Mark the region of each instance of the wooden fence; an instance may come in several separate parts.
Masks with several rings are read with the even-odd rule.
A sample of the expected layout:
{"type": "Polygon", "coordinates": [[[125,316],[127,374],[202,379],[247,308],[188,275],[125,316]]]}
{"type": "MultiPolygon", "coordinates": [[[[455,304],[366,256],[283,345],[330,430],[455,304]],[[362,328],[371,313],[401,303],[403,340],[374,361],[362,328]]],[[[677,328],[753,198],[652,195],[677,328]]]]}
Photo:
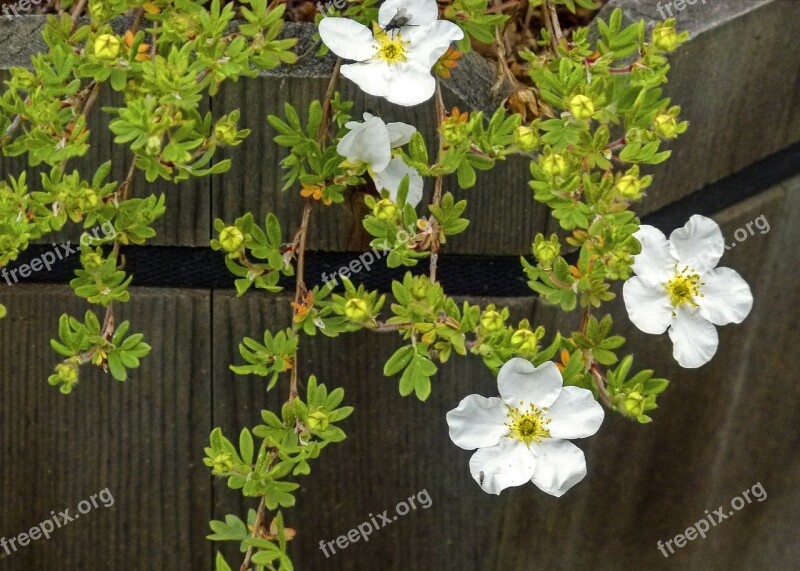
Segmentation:
{"type": "MultiPolygon", "coordinates": [[[[644,335],[630,327],[620,300],[612,311],[639,363],[674,381],[649,426],[638,426],[609,413],[598,435],[581,442],[590,470],[585,480],[559,500],[526,486],[488,497],[467,473],[469,454],[450,443],[444,415],[467,393],[493,394],[496,382],[478,358],[456,359],[441,368],[428,403],[399,397],[396,379],[384,379],[381,367],[400,342],[395,336],[360,333],[335,339],[304,339],[299,370],[343,388],[356,412],[345,424],[348,440],[326,450],[301,482],[296,509],[286,510],[287,524],[299,530],[291,548],[298,570],[373,569],[456,570],[795,569],[800,558],[798,469],[800,385],[792,364],[797,356],[800,256],[800,177],[791,177],[722,210],[704,200],[705,186],[800,140],[800,112],[797,105],[800,53],[792,46],[800,25],[795,3],[769,0],[726,4],[712,0],[681,12],[682,23],[698,36],[676,56],[670,92],[694,124],[666,167],[657,169],[658,182],[645,207],[650,212],[689,195],[720,223],[731,247],[721,264],[738,270],[753,287],[756,303],[745,323],[720,329],[720,352],[710,364],[696,371],[680,369],[672,358],[669,338],[644,335]],[[666,559],[656,547],[760,481],[768,494],[666,559]],[[425,489],[432,506],[414,511],[328,559],[317,547],[425,489]],[[737,240],[736,231],[763,214],[771,228],[737,240]]],[[[259,422],[259,410],[279,406],[278,395],[265,393],[262,379],[235,376],[227,366],[238,361],[238,340],[286,326],[291,317],[288,296],[251,294],[236,300],[233,290],[134,288],[132,301],[120,309],[155,349],[126,384],[91,372],[68,398],[45,383],[55,360],[49,348],[60,313],[81,314],[87,307],[65,284],[2,285],[0,299],[10,310],[0,329],[0,538],[13,536],[107,488],[115,500],[7,557],[0,547],[0,569],[210,570],[214,546],[205,540],[209,520],[254,507],[211,477],[201,460],[210,429],[220,425],[228,434],[259,422]]],[[[278,193],[277,154],[264,118],[287,100],[302,104],[321,93],[326,67],[317,63],[292,76],[271,75],[235,85],[211,103],[215,111],[240,107],[254,135],[234,154],[239,167],[224,176],[169,191],[172,210],[161,226],[158,244],[206,247],[211,217],[275,211],[287,222],[296,217],[296,197],[278,193]]],[[[553,224],[531,197],[524,163],[511,161],[468,193],[474,229],[445,247],[442,264],[458,254],[527,254],[532,234],[553,224]]],[[[313,250],[358,250],[366,238],[357,232],[358,205],[356,199],[313,228],[313,250]]],[[[562,314],[530,297],[470,300],[510,305],[514,319],[526,317],[550,331],[575,329],[578,316],[562,314]]],[[[658,19],[654,1],[620,1],[632,18],[658,19]]],[[[431,109],[423,107],[392,118],[430,127],[431,109]]],[[[447,97],[456,105],[478,97],[456,84],[447,97]]],[[[0,45],[17,46],[7,25],[0,20],[0,45]]],[[[379,102],[365,100],[344,84],[343,89],[361,105],[381,110],[379,102]]],[[[19,171],[19,163],[2,158],[0,174],[19,171]]],[[[23,51],[5,50],[5,64],[18,63],[23,51]]],[[[25,19],[31,35],[38,24],[25,19]]]]}

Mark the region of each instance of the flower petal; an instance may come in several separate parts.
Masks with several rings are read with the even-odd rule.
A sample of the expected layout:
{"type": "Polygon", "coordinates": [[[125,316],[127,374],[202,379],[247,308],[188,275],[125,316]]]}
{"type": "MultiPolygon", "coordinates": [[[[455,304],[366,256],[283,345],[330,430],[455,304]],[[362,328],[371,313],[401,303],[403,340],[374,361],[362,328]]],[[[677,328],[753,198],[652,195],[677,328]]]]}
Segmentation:
{"type": "Polygon", "coordinates": [[[669,336],[673,343],[673,355],[679,365],[685,368],[697,368],[710,361],[718,348],[718,334],[715,326],[701,315],[699,310],[695,308],[678,307],[676,311],[676,315],[669,330],[669,336]]]}
{"type": "Polygon", "coordinates": [[[469,463],[470,471],[474,478],[486,493],[498,494],[506,488],[521,485],[530,480],[534,475],[535,461],[530,449],[519,440],[511,438],[502,438],[497,445],[477,450],[472,456],[469,463]]]}
{"type": "Polygon", "coordinates": [[[594,397],[591,391],[575,386],[565,386],[556,401],[550,406],[545,415],[549,422],[546,427],[549,431],[552,438],[563,439],[585,438],[596,433],[604,418],[604,410],[594,397]]]}
{"type": "Polygon", "coordinates": [[[375,55],[375,48],[377,44],[370,29],[352,19],[332,17],[326,17],[321,20],[319,26],[320,37],[329,49],[344,59],[360,61],[369,59],[375,55]]]}
{"type": "Polygon", "coordinates": [[[746,281],[735,271],[729,268],[714,268],[702,276],[703,284],[700,289],[702,296],[698,301],[701,316],[716,325],[725,325],[731,323],[741,323],[749,313],[753,304],[753,296],[750,288],[746,281]]]}
{"type": "Polygon", "coordinates": [[[496,445],[502,437],[508,434],[509,428],[504,424],[507,420],[508,406],[500,399],[495,397],[487,398],[473,394],[462,399],[457,408],[448,412],[446,416],[451,440],[459,447],[467,450],[489,447],[496,445]]]}
{"type": "Polygon", "coordinates": [[[405,201],[414,207],[422,200],[424,183],[423,179],[416,169],[406,164],[402,158],[392,158],[387,167],[382,171],[372,173],[372,177],[375,184],[378,189],[387,189],[392,200],[396,203],[398,196],[398,191],[404,177],[409,175],[409,190],[405,201]]]}
{"type": "Polygon", "coordinates": [[[399,122],[385,124],[389,132],[391,147],[394,148],[407,144],[410,140],[412,136],[416,131],[416,127],[400,122],[399,122]]]}
{"type": "Polygon", "coordinates": [[[386,92],[385,96],[387,100],[398,105],[407,106],[413,106],[429,100],[434,95],[436,82],[430,72],[430,66],[426,69],[420,68],[409,61],[389,65],[389,73],[386,79],[386,92]]]}
{"type": "Polygon", "coordinates": [[[536,460],[535,469],[531,481],[543,491],[554,496],[559,497],[584,478],[587,472],[585,458],[583,451],[567,440],[553,439],[546,439],[530,448],[536,460]]]}
{"type": "Polygon", "coordinates": [[[650,285],[638,276],[633,276],[623,284],[623,297],[630,320],[637,328],[646,333],[653,334],[663,334],[667,329],[672,319],[672,306],[666,290],[662,284],[650,285]]]}
{"type": "Polygon", "coordinates": [[[539,407],[547,407],[555,402],[562,390],[563,380],[560,372],[553,362],[548,361],[537,367],[525,359],[519,358],[513,358],[503,365],[498,374],[498,387],[501,398],[512,406],[520,406],[521,401],[524,405],[533,404],[539,407]]]}
{"type": "MultiPolygon", "coordinates": [[[[348,161],[355,163],[362,162],[370,164],[374,170],[382,170],[388,165],[391,158],[390,135],[384,122],[381,118],[365,114],[365,122],[355,124],[351,129],[341,140],[336,150],[339,154],[346,157],[348,161]]],[[[353,121],[347,124],[353,126],[353,121]]]]}
{"type": "Polygon", "coordinates": [[[435,0],[387,0],[380,6],[378,19],[380,27],[384,29],[401,9],[405,9],[405,16],[409,18],[405,26],[409,26],[426,27],[438,19],[438,8],[435,0]]]}
{"type": "Polygon", "coordinates": [[[343,65],[340,70],[342,75],[357,84],[359,88],[370,95],[378,97],[385,97],[388,93],[387,89],[389,76],[391,75],[387,64],[384,60],[378,59],[373,59],[363,62],[343,65]]]}
{"type": "Polygon", "coordinates": [[[681,268],[687,266],[702,274],[707,271],[716,267],[725,250],[724,238],[720,228],[712,219],[699,215],[693,215],[682,228],[676,229],[670,236],[670,250],[673,256],[677,258],[681,268]]]}
{"type": "Polygon", "coordinates": [[[452,42],[463,38],[463,32],[461,28],[452,22],[444,20],[438,20],[428,27],[411,28],[404,30],[404,38],[410,42],[408,48],[408,56],[409,61],[417,63],[420,67],[429,70],[446,51],[452,42]]]}
{"type": "Polygon", "coordinates": [[[652,226],[642,225],[634,235],[641,244],[642,248],[641,253],[635,256],[632,268],[636,274],[652,285],[665,282],[670,278],[674,270],[674,266],[677,260],[670,254],[669,244],[661,231],[652,226]]]}

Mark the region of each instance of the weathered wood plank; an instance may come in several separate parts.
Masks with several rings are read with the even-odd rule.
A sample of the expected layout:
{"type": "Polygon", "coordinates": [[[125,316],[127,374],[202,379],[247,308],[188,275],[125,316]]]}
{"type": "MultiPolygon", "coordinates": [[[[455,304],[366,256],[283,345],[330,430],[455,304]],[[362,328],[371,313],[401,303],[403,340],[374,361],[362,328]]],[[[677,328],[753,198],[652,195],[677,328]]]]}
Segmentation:
{"type": "MultiPolygon", "coordinates": [[[[800,391],[785,376],[779,356],[792,355],[796,328],[796,311],[776,311],[777,307],[792,308],[798,301],[796,253],[780,260],[800,239],[791,217],[800,183],[799,179],[717,215],[730,244],[736,231],[764,213],[771,225],[770,233],[752,235],[725,254],[723,265],[736,268],[752,284],[757,301],[752,315],[745,323],[720,329],[720,352],[712,363],[696,371],[680,369],[672,358],[669,338],[644,335],[630,326],[620,299],[612,312],[623,334],[629,337],[638,368],[652,368],[673,381],[651,426],[637,426],[611,414],[598,435],[579,444],[586,452],[590,471],[585,481],[560,499],[549,498],[531,486],[509,490],[498,498],[485,496],[472,481],[467,470],[468,454],[450,443],[444,416],[467,393],[493,394],[495,380],[477,359],[456,359],[441,368],[430,400],[424,405],[397,395],[396,381],[383,378],[382,365],[400,341],[396,337],[359,334],[335,339],[304,340],[300,377],[314,372],[321,381],[344,386],[356,413],[347,422],[348,440],[325,451],[302,486],[296,508],[287,513],[287,524],[300,530],[292,548],[302,569],[357,569],[414,567],[430,569],[614,569],[626,568],[673,569],[788,568],[800,555],[790,538],[800,501],[790,482],[800,466],[793,453],[798,438],[792,412],[800,405],[800,391]],[[727,523],[665,560],[655,542],[669,539],[760,480],[770,499],[747,507],[727,523]],[[387,508],[391,516],[396,503],[425,488],[434,502],[429,510],[415,510],[363,541],[327,559],[317,544],[333,539],[387,508]],[[753,528],[775,517],[776,522],[756,534],[762,541],[752,541],[753,528]],[[774,540],[769,534],[784,526],[774,540]]],[[[258,409],[278,402],[258,378],[235,378],[226,366],[240,361],[233,342],[215,344],[214,369],[215,423],[230,432],[258,421],[258,409]]],[[[288,298],[248,297],[237,301],[228,292],[217,292],[214,301],[215,334],[232,341],[243,335],[258,337],[264,328],[276,329],[289,322],[288,298]]],[[[508,300],[518,317],[528,316],[549,329],[568,332],[576,327],[579,319],[524,299],[508,300]]],[[[220,482],[215,485],[215,516],[245,508],[220,482]]]]}
{"type": "MultiPolygon", "coordinates": [[[[731,2],[711,1],[687,5],[682,11],[672,8],[678,27],[691,33],[691,40],[671,56],[670,81],[664,92],[683,108],[682,118],[690,121],[690,129],[672,145],[673,154],[669,161],[652,169],[655,180],[643,205],[643,212],[650,212],[760,160],[800,139],[800,112],[797,105],[800,80],[800,53],[792,40],[800,31],[800,5],[790,0],[738,0],[731,2]]],[[[612,8],[619,6],[630,20],[644,19],[649,29],[661,19],[658,6],[667,17],[664,6],[674,3],[651,0],[614,0],[601,11],[599,17],[608,17],[612,8]]]]}
{"type": "Polygon", "coordinates": [[[107,510],[101,506],[53,533],[49,542],[41,539],[9,556],[0,548],[0,570],[47,568],[112,570],[124,569],[210,569],[211,549],[205,542],[210,501],[210,478],[201,460],[210,422],[209,378],[210,310],[208,293],[172,290],[133,290],[132,305],[123,308],[118,317],[132,319],[132,331],[142,331],[155,349],[126,384],[98,374],[87,374],[71,396],[64,396],[46,382],[56,359],[48,340],[56,334],[59,315],[63,312],[81,316],[86,304],[75,298],[67,286],[4,286],[0,295],[10,314],[0,322],[0,430],[2,457],[0,464],[0,537],[10,538],[68,507],[73,515],[79,502],[108,487],[116,502],[107,510]]]}
{"type": "MultiPolygon", "coordinates": [[[[667,93],[683,106],[685,116],[693,123],[688,133],[673,145],[674,156],[667,164],[655,168],[656,182],[641,210],[648,213],[800,140],[800,115],[796,85],[800,79],[800,55],[790,42],[800,29],[796,4],[782,0],[743,0],[732,3],[712,2],[690,6],[678,14],[679,24],[696,36],[673,57],[673,69],[667,93]]],[[[160,191],[165,188],[172,208],[159,224],[156,244],[207,245],[211,217],[233,218],[251,210],[260,218],[273,210],[291,231],[298,223],[299,199],[296,188],[281,194],[279,160],[285,153],[272,142],[273,133],[265,121],[268,114],[280,114],[285,100],[302,109],[324,92],[325,79],[330,73],[334,60],[314,58],[312,27],[290,23],[287,32],[300,38],[298,52],[307,54],[298,65],[228,85],[210,104],[216,115],[239,108],[243,116],[242,125],[254,130],[250,138],[240,147],[229,151],[235,162],[232,172],[207,180],[186,182],[178,189],[163,185],[141,187],[160,191]]],[[[462,193],[450,179],[447,188],[470,200],[468,214],[472,223],[466,233],[446,245],[445,252],[467,254],[523,254],[529,251],[531,234],[540,229],[549,232],[556,227],[545,208],[533,202],[526,161],[517,158],[479,175],[477,188],[462,193]]],[[[318,210],[309,245],[314,250],[358,250],[369,240],[360,223],[364,212],[363,197],[354,193],[344,206],[318,210]]],[[[476,57],[467,59],[445,87],[446,104],[466,109],[491,108],[492,65],[476,57]]],[[[356,101],[355,116],[368,109],[384,114],[388,119],[412,123],[432,141],[435,133],[432,103],[406,110],[366,96],[345,78],[339,86],[345,96],[356,101]]],[[[0,57],[0,68],[26,63],[30,52],[42,48],[37,35],[42,18],[31,16],[9,23],[0,18],[0,40],[9,47],[0,57]]],[[[650,27],[659,19],[656,0],[613,0],[605,9],[620,6],[631,18],[644,18],[650,27]]],[[[108,155],[109,144],[98,131],[98,146],[92,162],[108,155]]],[[[128,159],[122,155],[115,161],[124,166],[128,159]]]]}

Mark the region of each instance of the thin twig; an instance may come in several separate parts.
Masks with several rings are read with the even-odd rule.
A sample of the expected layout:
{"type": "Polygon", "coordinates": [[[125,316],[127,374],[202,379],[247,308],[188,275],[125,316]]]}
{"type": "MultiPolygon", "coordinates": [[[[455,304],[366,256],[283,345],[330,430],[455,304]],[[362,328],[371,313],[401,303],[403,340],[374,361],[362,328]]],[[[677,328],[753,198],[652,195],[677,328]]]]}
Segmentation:
{"type": "Polygon", "coordinates": [[[72,25],[70,34],[77,29],[78,23],[83,13],[85,7],[87,3],[87,0],[79,0],[75,5],[71,13],[71,17],[72,25]]]}
{"type": "MultiPolygon", "coordinates": [[[[265,496],[262,496],[257,512],[256,520],[252,534],[252,538],[256,538],[258,535],[258,531],[263,524],[265,508],[265,496]]],[[[248,571],[253,552],[253,546],[250,546],[247,551],[243,562],[240,568],[240,571],[248,571]]]]}
{"type": "MultiPolygon", "coordinates": [[[[296,273],[295,303],[299,303],[307,291],[304,281],[304,274],[305,254],[310,216],[315,202],[309,196],[304,202],[300,226],[296,232],[294,242],[292,247],[297,256],[296,273]]],[[[333,96],[341,65],[342,58],[338,58],[325,93],[322,111],[322,117],[318,134],[318,142],[322,143],[328,132],[331,106],[330,100],[333,96]]],[[[289,397],[289,403],[298,397],[298,366],[296,355],[291,366],[289,397]]],[[[264,521],[265,507],[265,496],[262,496],[258,509],[256,522],[252,534],[252,538],[258,537],[264,521]]],[[[239,571],[248,571],[254,549],[251,545],[247,551],[243,562],[239,571]]]]}
{"type": "Polygon", "coordinates": [[[563,37],[563,33],[558,19],[557,10],[550,0],[545,0],[544,11],[544,21],[550,36],[551,43],[554,53],[555,53],[560,42],[563,37]]]}
{"type": "MultiPolygon", "coordinates": [[[[430,271],[429,278],[432,283],[436,283],[437,277],[438,258],[440,247],[440,226],[438,220],[432,215],[430,218],[431,229],[430,262],[430,271]]],[[[440,129],[445,117],[445,109],[439,82],[437,80],[435,96],[436,110],[438,124],[440,129]]],[[[433,199],[431,204],[438,207],[441,203],[443,186],[443,175],[436,176],[433,199]]],[[[441,161],[441,144],[440,142],[439,161],[441,161]]]]}

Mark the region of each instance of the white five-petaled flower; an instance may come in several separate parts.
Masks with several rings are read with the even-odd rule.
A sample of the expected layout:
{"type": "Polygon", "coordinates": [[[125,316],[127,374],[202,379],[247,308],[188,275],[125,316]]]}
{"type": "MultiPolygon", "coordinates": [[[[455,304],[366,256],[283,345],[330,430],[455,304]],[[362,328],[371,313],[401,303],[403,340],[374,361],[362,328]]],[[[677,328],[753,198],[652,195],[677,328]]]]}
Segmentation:
{"type": "Polygon", "coordinates": [[[435,90],[435,80],[431,74],[431,68],[446,51],[452,42],[463,38],[463,31],[455,24],[445,20],[438,20],[438,8],[435,0],[386,0],[379,9],[379,28],[374,32],[354,20],[332,17],[324,18],[319,25],[321,40],[340,57],[357,62],[341,66],[341,73],[370,95],[384,97],[392,103],[407,106],[417,105],[431,98],[435,90]],[[403,14],[394,24],[401,24],[398,29],[384,30],[395,17],[403,14]]]}
{"type": "Polygon", "coordinates": [[[633,269],[636,275],[624,283],[623,296],[630,319],[640,330],[652,334],[662,334],[668,329],[673,345],[673,356],[682,367],[697,368],[711,360],[718,348],[718,335],[715,326],[742,322],[752,309],[753,297],[749,286],[737,272],[728,268],[716,267],[725,250],[724,238],[718,224],[706,217],[694,214],[683,227],[673,231],[668,241],[663,233],[651,226],[643,225],[635,235],[643,247],[641,253],[634,258],[633,269]]]}
{"type": "Polygon", "coordinates": [[[568,440],[591,436],[598,430],[604,417],[604,411],[589,390],[573,386],[564,387],[561,374],[553,362],[547,362],[537,367],[524,359],[514,357],[503,366],[498,375],[499,397],[485,398],[478,395],[467,395],[456,408],[447,413],[450,436],[455,444],[464,449],[477,449],[469,463],[472,476],[485,492],[496,494],[509,487],[518,486],[530,481],[546,493],[559,497],[586,476],[586,464],[583,452],[568,440]]]}
{"type": "Polygon", "coordinates": [[[336,151],[352,163],[365,163],[369,165],[371,175],[378,189],[388,189],[391,199],[396,202],[399,187],[404,177],[409,175],[409,190],[405,200],[414,207],[422,200],[423,186],[423,179],[415,169],[406,164],[402,158],[392,156],[391,149],[407,144],[416,130],[413,126],[399,122],[386,124],[381,118],[365,112],[363,122],[350,121],[345,125],[350,131],[340,140],[336,151]]]}

